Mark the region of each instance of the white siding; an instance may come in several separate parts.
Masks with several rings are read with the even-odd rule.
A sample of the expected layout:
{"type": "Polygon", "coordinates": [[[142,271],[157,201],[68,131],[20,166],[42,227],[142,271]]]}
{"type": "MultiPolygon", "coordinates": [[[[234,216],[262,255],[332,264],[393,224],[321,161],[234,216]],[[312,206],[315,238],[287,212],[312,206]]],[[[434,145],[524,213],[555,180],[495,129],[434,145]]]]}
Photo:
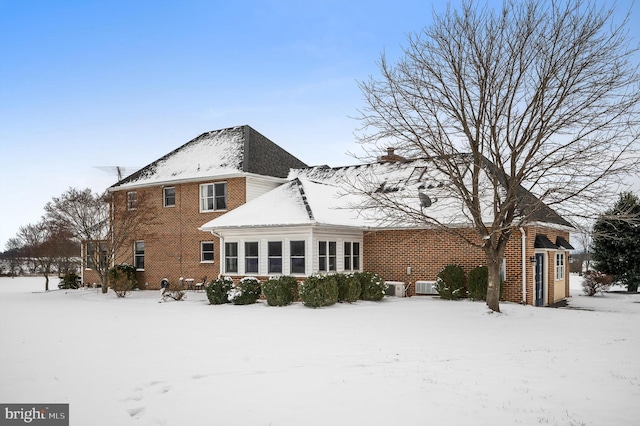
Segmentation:
{"type": "Polygon", "coordinates": [[[272,179],[262,179],[258,178],[251,176],[253,177],[247,177],[246,182],[246,203],[274,189],[282,184],[282,182],[275,181],[272,179]]]}

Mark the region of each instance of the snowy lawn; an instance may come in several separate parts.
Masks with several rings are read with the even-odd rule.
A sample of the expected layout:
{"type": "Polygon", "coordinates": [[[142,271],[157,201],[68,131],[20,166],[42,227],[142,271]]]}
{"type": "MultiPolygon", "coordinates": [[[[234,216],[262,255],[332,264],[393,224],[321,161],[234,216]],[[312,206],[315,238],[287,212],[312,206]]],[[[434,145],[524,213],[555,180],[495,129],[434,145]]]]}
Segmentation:
{"type": "Polygon", "coordinates": [[[640,423],[637,405],[640,395],[640,295],[610,293],[590,298],[581,295],[578,277],[572,277],[572,295],[568,305],[590,310],[538,308],[502,303],[503,314],[490,314],[482,302],[449,302],[430,297],[388,298],[381,303],[361,302],[314,310],[297,304],[286,307],[268,307],[264,301],[250,306],[210,306],[203,293],[189,293],[187,301],[158,303],[158,292],[135,292],[123,300],[91,290],[56,290],[45,293],[43,278],[0,278],[0,403],[70,403],[71,426],[160,425],[184,426],[211,425],[538,425],[631,425],[640,423]]]}

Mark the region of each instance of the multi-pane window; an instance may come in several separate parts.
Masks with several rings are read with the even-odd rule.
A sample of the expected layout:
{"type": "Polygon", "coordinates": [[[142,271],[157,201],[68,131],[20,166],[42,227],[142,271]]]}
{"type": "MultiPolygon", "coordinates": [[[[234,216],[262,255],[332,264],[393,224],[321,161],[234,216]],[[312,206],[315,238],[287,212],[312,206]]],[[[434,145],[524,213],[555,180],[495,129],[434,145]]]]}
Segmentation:
{"type": "Polygon", "coordinates": [[[344,242],[344,270],[352,270],[356,271],[360,269],[360,243],[356,242],[344,242]]]}
{"type": "Polygon", "coordinates": [[[106,268],[107,264],[107,246],[106,242],[97,242],[91,241],[86,243],[86,257],[85,262],[87,269],[96,269],[96,262],[99,262],[101,269],[106,268]]]}
{"type": "Polygon", "coordinates": [[[565,257],[564,252],[557,252],[555,258],[555,279],[558,280],[564,279],[565,275],[565,257]]]}
{"type": "Polygon", "coordinates": [[[305,240],[301,241],[290,241],[290,247],[291,273],[296,274],[305,274],[305,240]]]}
{"type": "Polygon", "coordinates": [[[336,251],[337,243],[335,242],[319,241],[318,246],[318,257],[319,267],[318,267],[320,271],[336,271],[336,251]]]}
{"type": "Polygon", "coordinates": [[[200,186],[200,211],[207,211],[226,210],[227,206],[227,186],[225,181],[220,183],[204,184],[200,186]]]}
{"type": "Polygon", "coordinates": [[[127,192],[127,209],[129,210],[133,210],[137,208],[137,192],[133,191],[129,192],[127,192]]]}
{"type": "Polygon", "coordinates": [[[163,188],[163,197],[164,207],[170,207],[175,206],[176,199],[175,196],[175,187],[166,187],[168,188],[163,188]]]}
{"type": "Polygon", "coordinates": [[[258,273],[259,261],[259,247],[258,242],[245,242],[245,273],[258,273]]]}
{"type": "Polygon", "coordinates": [[[268,273],[282,273],[282,242],[278,241],[269,241],[268,244],[268,273]]]}
{"type": "Polygon", "coordinates": [[[201,262],[210,262],[208,263],[214,262],[214,244],[215,243],[206,241],[207,242],[201,242],[201,262]]]}
{"type": "Polygon", "coordinates": [[[226,242],[225,245],[225,271],[228,273],[238,273],[238,242],[226,242]]]}
{"type": "Polygon", "coordinates": [[[144,270],[145,266],[145,248],[144,241],[134,241],[134,265],[137,270],[144,270]]]}

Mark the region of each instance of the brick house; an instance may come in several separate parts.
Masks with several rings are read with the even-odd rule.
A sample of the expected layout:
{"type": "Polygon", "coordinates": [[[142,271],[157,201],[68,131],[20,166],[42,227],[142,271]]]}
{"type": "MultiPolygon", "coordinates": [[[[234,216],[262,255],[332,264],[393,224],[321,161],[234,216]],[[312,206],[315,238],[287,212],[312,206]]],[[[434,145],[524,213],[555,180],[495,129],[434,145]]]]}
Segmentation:
{"type": "MultiPolygon", "coordinates": [[[[127,240],[115,257],[115,263],[129,263],[137,266],[140,288],[157,289],[164,277],[175,283],[182,277],[198,281],[204,277],[215,278],[221,273],[217,259],[220,255],[220,243],[216,236],[197,230],[203,223],[220,216],[285,183],[290,168],[305,167],[304,163],[247,125],[204,133],[117,183],[108,189],[112,197],[113,222],[124,221],[128,215],[138,214],[139,221],[133,230],[127,233],[127,240]]],[[[84,269],[83,282],[97,282],[91,269],[84,269]]]]}
{"type": "MultiPolygon", "coordinates": [[[[262,278],[279,274],[289,274],[301,278],[314,273],[348,272],[365,270],[378,273],[387,281],[403,283],[409,295],[434,293],[433,286],[437,273],[447,264],[458,263],[467,271],[486,262],[483,250],[469,244],[465,239],[478,241],[474,230],[469,227],[463,208],[447,187],[446,177],[431,171],[427,160],[404,160],[391,152],[377,163],[335,168],[323,166],[292,170],[288,182],[240,207],[201,226],[201,230],[211,232],[220,238],[221,250],[220,264],[222,274],[236,278],[250,275],[262,278]],[[415,204],[421,213],[458,228],[458,236],[411,220],[410,212],[397,217],[373,208],[369,215],[366,205],[368,196],[363,196],[361,181],[379,191],[397,195],[406,205],[415,204]],[[421,206],[427,190],[431,195],[428,208],[421,206]]],[[[523,189],[521,196],[529,206],[536,205],[532,223],[511,238],[503,260],[504,300],[541,306],[566,298],[569,294],[568,258],[570,224],[523,189]]]]}
{"type": "MultiPolygon", "coordinates": [[[[421,212],[458,226],[459,235],[471,239],[476,238],[463,209],[447,192],[446,176],[434,174],[425,159],[406,160],[390,151],[376,163],[334,168],[325,166],[309,167],[247,125],[205,133],[119,182],[111,187],[114,223],[132,214],[139,214],[142,219],[114,261],[134,264],[138,270],[138,280],[146,289],[157,289],[164,277],[175,283],[180,277],[198,280],[203,277],[214,278],[221,274],[238,279],[245,276],[264,278],[285,273],[300,278],[316,273],[363,271],[377,272],[386,280],[406,283],[410,294],[430,294],[437,273],[448,263],[458,263],[468,270],[485,262],[483,252],[458,237],[407,219],[366,211],[359,183],[363,177],[379,183],[376,192],[396,194],[421,212]]],[[[568,257],[570,224],[529,194],[522,192],[529,205],[538,205],[535,220],[512,236],[503,259],[504,300],[535,305],[548,305],[569,295],[568,257]]]]}

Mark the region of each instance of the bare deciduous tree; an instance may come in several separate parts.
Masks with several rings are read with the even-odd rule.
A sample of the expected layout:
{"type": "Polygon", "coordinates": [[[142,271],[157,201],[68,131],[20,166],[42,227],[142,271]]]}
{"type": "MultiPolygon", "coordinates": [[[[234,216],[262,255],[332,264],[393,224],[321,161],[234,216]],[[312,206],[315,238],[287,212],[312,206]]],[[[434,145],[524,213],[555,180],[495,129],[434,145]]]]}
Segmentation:
{"type": "Polygon", "coordinates": [[[115,224],[110,218],[112,210],[110,193],[98,194],[93,193],[89,188],[82,190],[71,188],[59,197],[54,197],[45,207],[47,217],[72,231],[75,237],[85,245],[85,257],[87,261],[100,278],[103,293],[108,292],[108,269],[113,266],[120,249],[128,240],[130,234],[139,223],[137,211],[131,211],[115,224]]]}
{"type": "Polygon", "coordinates": [[[68,258],[79,254],[79,247],[71,241],[71,236],[69,232],[50,221],[43,219],[35,224],[31,224],[20,227],[16,238],[20,241],[22,255],[30,259],[40,270],[44,276],[45,280],[45,291],[49,291],[49,277],[54,271],[53,266],[59,263],[60,259],[68,258]]]}
{"type": "MultiPolygon", "coordinates": [[[[563,214],[585,217],[595,216],[609,194],[615,193],[624,176],[638,171],[639,109],[640,92],[638,66],[633,60],[639,49],[632,43],[625,28],[628,18],[618,25],[612,21],[613,9],[598,8],[593,1],[570,0],[563,2],[505,0],[501,9],[495,10],[465,1],[459,10],[449,8],[421,32],[410,36],[403,57],[394,65],[389,64],[383,53],[379,66],[382,75],[359,84],[366,102],[358,117],[362,124],[358,137],[366,153],[373,156],[391,145],[406,157],[423,157],[433,160],[433,167],[447,176],[455,194],[465,208],[469,225],[475,229],[487,258],[489,273],[487,306],[499,312],[500,262],[509,239],[518,228],[532,222],[537,214],[535,205],[525,205],[528,191],[563,214]],[[491,213],[489,221],[482,215],[482,192],[490,198],[491,213]]],[[[390,210],[403,211],[394,198],[385,199],[377,193],[372,202],[390,210]]],[[[445,223],[431,221],[428,216],[415,211],[424,223],[457,232],[445,223]]]]}

